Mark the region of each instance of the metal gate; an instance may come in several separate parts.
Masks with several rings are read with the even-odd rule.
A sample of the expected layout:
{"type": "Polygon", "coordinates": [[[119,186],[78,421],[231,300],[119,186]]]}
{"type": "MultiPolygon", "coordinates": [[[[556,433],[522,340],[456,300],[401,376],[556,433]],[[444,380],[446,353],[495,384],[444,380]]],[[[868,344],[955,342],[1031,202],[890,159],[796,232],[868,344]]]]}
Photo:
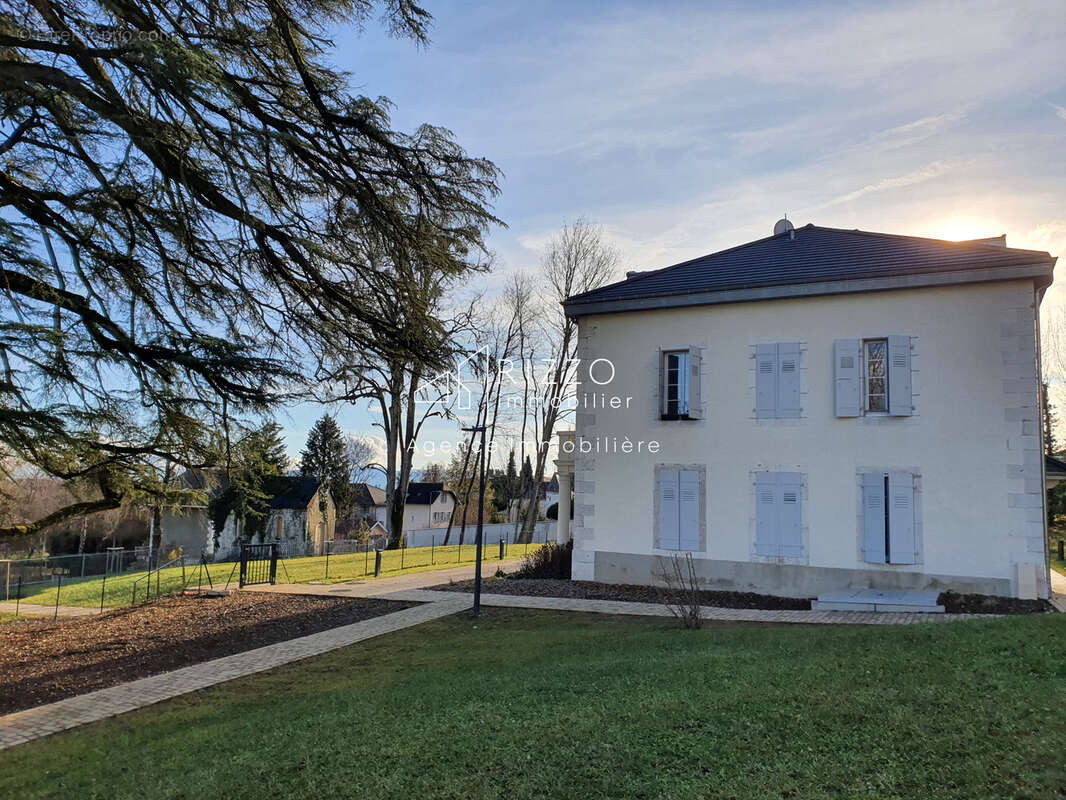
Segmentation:
{"type": "Polygon", "coordinates": [[[278,553],[276,542],[265,544],[241,544],[240,556],[239,587],[263,583],[275,584],[278,553]]]}

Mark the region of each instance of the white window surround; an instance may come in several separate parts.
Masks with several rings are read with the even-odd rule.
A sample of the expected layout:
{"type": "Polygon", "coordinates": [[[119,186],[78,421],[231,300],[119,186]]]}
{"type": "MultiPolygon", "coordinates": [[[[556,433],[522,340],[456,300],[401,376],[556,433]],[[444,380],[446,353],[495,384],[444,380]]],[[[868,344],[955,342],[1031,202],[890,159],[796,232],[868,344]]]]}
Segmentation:
{"type": "Polygon", "coordinates": [[[870,569],[909,571],[919,570],[924,563],[923,482],[920,468],[916,466],[888,467],[880,466],[859,466],[856,470],[855,482],[856,506],[856,559],[859,567],[870,569]],[[865,474],[888,474],[890,473],[910,473],[913,483],[913,500],[915,556],[914,563],[890,563],[866,560],[865,545],[865,529],[864,518],[865,514],[863,484],[865,474]]]}

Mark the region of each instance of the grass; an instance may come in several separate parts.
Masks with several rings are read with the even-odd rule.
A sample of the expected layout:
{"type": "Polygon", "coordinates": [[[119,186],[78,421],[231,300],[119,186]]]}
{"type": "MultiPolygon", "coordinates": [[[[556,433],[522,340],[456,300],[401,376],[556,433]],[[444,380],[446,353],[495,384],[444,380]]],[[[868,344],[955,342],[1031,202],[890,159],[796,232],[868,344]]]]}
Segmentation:
{"type": "MultiPolygon", "coordinates": [[[[134,603],[134,585],[139,602],[146,599],[148,582],[146,572],[135,572],[105,579],[97,577],[66,581],[58,588],[60,605],[87,607],[99,607],[103,598],[103,607],[119,607],[134,603]]],[[[277,580],[284,583],[335,582],[354,580],[373,580],[374,554],[330,555],[327,576],[325,556],[279,560],[277,580]]],[[[475,549],[473,545],[383,551],[382,556],[382,577],[441,569],[475,563],[475,549]]],[[[180,592],[185,585],[197,586],[198,567],[161,569],[151,577],[152,597],[158,592],[163,595],[180,592]]],[[[202,586],[208,587],[208,574],[215,587],[224,586],[229,579],[235,588],[239,579],[233,563],[211,564],[203,573],[202,586]]],[[[55,605],[57,587],[50,584],[42,588],[28,587],[24,589],[23,602],[45,605],[55,605]]],[[[518,558],[542,545],[506,545],[504,558],[518,558]]],[[[493,562],[498,561],[499,544],[485,548],[483,560],[489,573],[494,570],[493,562]]]]}
{"type": "Polygon", "coordinates": [[[880,798],[1057,797],[1066,785],[1062,743],[1066,734],[1066,617],[1057,615],[901,627],[711,626],[700,631],[683,631],[672,620],[487,609],[479,622],[457,615],[0,753],[0,797],[121,798],[270,797],[449,798],[880,798]]]}

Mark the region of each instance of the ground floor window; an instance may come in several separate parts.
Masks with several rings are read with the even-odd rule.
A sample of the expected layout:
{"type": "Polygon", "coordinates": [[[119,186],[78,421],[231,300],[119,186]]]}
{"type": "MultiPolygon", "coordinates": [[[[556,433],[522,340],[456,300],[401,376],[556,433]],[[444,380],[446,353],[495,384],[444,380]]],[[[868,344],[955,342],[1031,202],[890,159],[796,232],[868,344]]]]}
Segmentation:
{"type": "Polygon", "coordinates": [[[864,559],[868,563],[909,564],[917,563],[917,542],[915,530],[915,475],[908,472],[893,472],[888,471],[862,473],[862,505],[863,511],[862,528],[864,559]]]}
{"type": "Polygon", "coordinates": [[[756,515],[755,554],[761,556],[798,558],[804,556],[803,532],[803,477],[801,473],[791,472],[767,472],[755,472],[756,515]]]}
{"type": "Polygon", "coordinates": [[[704,517],[703,500],[705,467],[656,466],[656,519],[655,546],[660,549],[687,551],[699,551],[703,549],[703,521],[704,517]]]}

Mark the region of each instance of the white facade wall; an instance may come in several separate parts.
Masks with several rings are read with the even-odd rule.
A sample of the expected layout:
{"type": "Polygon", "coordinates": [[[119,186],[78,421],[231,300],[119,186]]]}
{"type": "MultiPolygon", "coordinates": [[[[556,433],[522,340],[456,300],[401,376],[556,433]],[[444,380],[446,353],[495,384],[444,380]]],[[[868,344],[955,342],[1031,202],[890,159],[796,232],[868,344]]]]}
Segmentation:
{"type": "MultiPolygon", "coordinates": [[[[654,547],[655,467],[662,464],[706,466],[704,551],[693,553],[710,587],[804,596],[838,588],[951,588],[997,594],[1047,594],[1042,469],[1033,283],[1017,281],[597,315],[580,318],[578,439],[598,446],[600,452],[576,454],[574,579],[653,583],[656,557],[674,554],[654,547]],[[911,337],[913,416],[834,417],[833,345],[835,339],[884,337],[893,333],[911,337]],[[862,557],[860,473],[867,469],[902,470],[917,473],[916,516],[920,563],[912,565],[867,564],[862,557]],[[754,471],[802,472],[804,557],[796,559],[754,555],[754,471]],[[801,342],[801,418],[762,420],[755,419],[755,344],[801,342]],[[659,420],[659,349],[701,347],[702,420],[659,420]],[[596,358],[610,359],[616,369],[613,381],[604,387],[589,382],[588,366],[596,358]],[[589,393],[620,397],[619,408],[590,408],[589,393]],[[636,452],[638,441],[660,443],[659,453],[636,452]],[[627,438],[634,452],[603,452],[627,438]]],[[[602,363],[593,370],[600,381],[608,372],[602,363]]]]}
{"type": "Polygon", "coordinates": [[[434,500],[432,504],[406,504],[404,512],[404,531],[410,531],[431,528],[446,528],[454,505],[453,496],[448,492],[442,492],[434,500]]]}

